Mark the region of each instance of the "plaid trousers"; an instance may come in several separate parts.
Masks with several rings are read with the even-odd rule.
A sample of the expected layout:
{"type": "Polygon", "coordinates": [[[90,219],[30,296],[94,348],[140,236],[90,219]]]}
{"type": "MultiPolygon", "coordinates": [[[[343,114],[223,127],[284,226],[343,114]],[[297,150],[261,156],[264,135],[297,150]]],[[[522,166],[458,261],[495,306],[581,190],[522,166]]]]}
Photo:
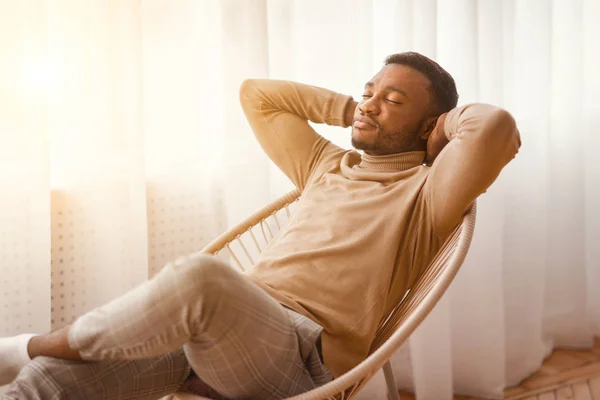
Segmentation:
{"type": "Polygon", "coordinates": [[[316,345],[322,331],[319,325],[307,318],[285,308],[249,280],[216,257],[208,255],[196,255],[181,258],[167,265],[152,279],[113,301],[82,316],[69,329],[69,343],[87,361],[69,361],[39,357],[25,366],[2,400],[49,399],[158,399],[178,390],[193,388],[189,378],[195,375],[215,393],[226,399],[279,399],[305,392],[332,380],[331,375],[321,360],[316,345]]]}

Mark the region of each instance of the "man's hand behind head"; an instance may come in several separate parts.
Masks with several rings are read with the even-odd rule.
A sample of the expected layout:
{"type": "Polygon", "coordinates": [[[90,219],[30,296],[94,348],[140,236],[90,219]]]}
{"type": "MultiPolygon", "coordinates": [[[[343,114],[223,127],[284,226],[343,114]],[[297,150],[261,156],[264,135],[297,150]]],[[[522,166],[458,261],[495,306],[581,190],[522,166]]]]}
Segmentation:
{"type": "Polygon", "coordinates": [[[444,125],[447,114],[446,112],[438,117],[436,124],[428,138],[427,145],[426,164],[431,165],[443,149],[449,142],[444,129],[444,125]]]}

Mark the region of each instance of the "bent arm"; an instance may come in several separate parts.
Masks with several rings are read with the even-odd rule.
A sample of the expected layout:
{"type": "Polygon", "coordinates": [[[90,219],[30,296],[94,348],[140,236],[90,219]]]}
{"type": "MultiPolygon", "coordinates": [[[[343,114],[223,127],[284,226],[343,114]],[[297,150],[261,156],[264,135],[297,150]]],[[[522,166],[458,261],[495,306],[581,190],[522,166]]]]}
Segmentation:
{"type": "Polygon", "coordinates": [[[310,175],[318,163],[325,148],[330,142],[321,136],[310,126],[308,122],[323,123],[336,126],[346,127],[345,110],[353,98],[325,89],[293,82],[261,79],[244,80],[240,90],[240,101],[245,114],[261,146],[270,158],[292,181],[296,187],[303,189],[310,175]]]}
{"type": "Polygon", "coordinates": [[[445,235],[458,224],[475,199],[486,190],[496,179],[505,165],[515,157],[521,144],[520,137],[513,117],[506,110],[486,104],[469,104],[448,112],[444,125],[444,131],[449,142],[432,165],[426,188],[432,214],[434,227],[438,234],[445,235]]]}

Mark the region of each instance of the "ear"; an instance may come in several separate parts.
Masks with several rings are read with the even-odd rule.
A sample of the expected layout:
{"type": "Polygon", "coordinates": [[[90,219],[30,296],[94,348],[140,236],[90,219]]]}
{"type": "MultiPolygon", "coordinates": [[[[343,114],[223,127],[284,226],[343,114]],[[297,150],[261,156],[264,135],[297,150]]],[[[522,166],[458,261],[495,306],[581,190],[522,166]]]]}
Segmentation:
{"type": "Polygon", "coordinates": [[[437,123],[438,117],[439,116],[434,116],[428,118],[424,120],[419,131],[419,138],[420,138],[424,140],[428,140],[429,137],[433,131],[437,123]]]}

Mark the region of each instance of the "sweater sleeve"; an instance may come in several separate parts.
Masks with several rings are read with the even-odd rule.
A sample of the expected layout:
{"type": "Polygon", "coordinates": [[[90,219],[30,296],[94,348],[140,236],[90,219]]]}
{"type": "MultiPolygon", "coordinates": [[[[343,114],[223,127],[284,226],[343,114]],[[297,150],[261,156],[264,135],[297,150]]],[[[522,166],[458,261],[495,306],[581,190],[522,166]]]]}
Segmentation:
{"type": "Polygon", "coordinates": [[[457,225],[476,198],[485,191],[496,179],[504,166],[515,157],[521,144],[520,136],[513,118],[508,112],[500,108],[485,104],[469,104],[450,111],[445,119],[444,130],[449,143],[442,151],[432,165],[426,188],[432,213],[434,230],[440,235],[445,235],[457,225]]]}
{"type": "Polygon", "coordinates": [[[303,189],[312,172],[319,161],[325,148],[330,142],[321,136],[309,125],[308,121],[344,127],[344,111],[351,98],[325,89],[287,81],[253,79],[244,81],[240,90],[240,101],[245,114],[261,146],[269,157],[292,181],[297,188],[303,189]]]}

